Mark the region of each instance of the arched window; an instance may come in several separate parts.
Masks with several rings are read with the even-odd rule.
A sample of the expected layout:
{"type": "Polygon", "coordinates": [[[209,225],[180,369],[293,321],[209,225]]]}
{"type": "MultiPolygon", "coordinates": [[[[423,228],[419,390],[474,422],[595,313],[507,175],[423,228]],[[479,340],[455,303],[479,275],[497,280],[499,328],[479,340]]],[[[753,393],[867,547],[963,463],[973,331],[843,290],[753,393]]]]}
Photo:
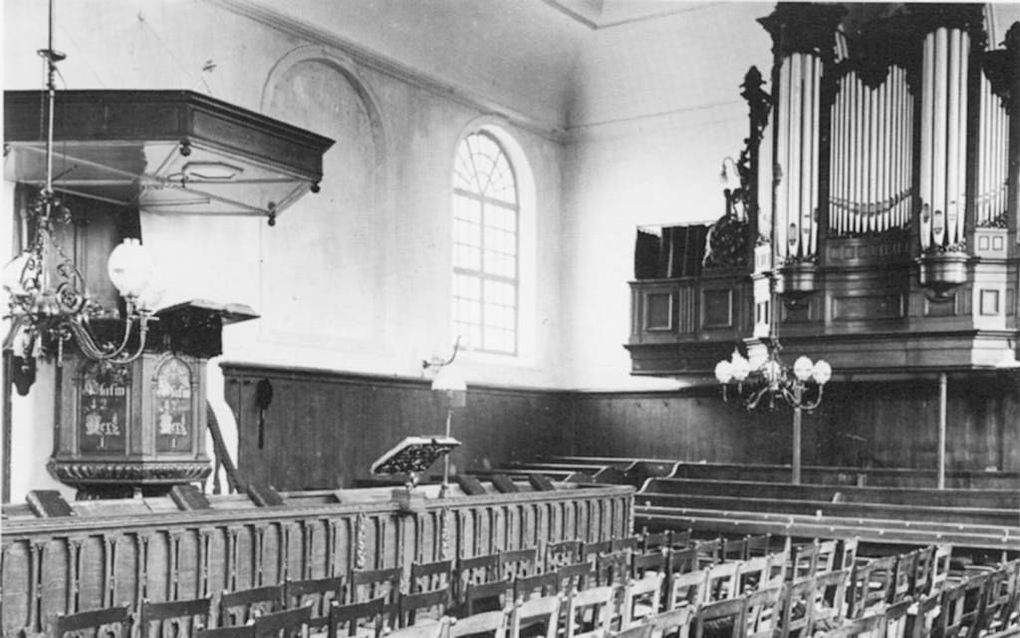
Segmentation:
{"type": "Polygon", "coordinates": [[[498,354],[517,355],[518,341],[520,283],[519,252],[520,247],[518,186],[513,168],[503,147],[493,135],[483,130],[467,135],[460,144],[455,161],[453,188],[453,334],[465,338],[468,349],[498,354]]]}

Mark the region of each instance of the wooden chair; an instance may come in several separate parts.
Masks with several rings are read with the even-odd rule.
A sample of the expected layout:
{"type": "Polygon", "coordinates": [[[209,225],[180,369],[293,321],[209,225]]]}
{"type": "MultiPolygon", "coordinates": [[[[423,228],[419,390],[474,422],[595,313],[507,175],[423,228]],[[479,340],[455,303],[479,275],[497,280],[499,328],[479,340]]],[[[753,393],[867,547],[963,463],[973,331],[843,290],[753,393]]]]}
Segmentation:
{"type": "Polygon", "coordinates": [[[370,601],[381,597],[384,601],[384,615],[387,621],[392,625],[396,617],[402,577],[402,568],[395,567],[372,570],[352,570],[347,578],[348,586],[347,603],[353,603],[370,601]]]}
{"type": "Polygon", "coordinates": [[[1016,609],[1018,598],[1017,588],[1020,575],[1020,558],[1001,565],[998,569],[989,574],[985,590],[985,599],[981,613],[982,617],[979,626],[991,633],[1004,632],[1010,625],[1011,616],[1016,609]]]}
{"type": "Polygon", "coordinates": [[[167,602],[151,602],[145,599],[140,605],[138,615],[138,625],[140,638],[161,638],[165,637],[190,638],[200,629],[209,627],[212,614],[212,597],[167,602]]]}
{"type": "Polygon", "coordinates": [[[477,584],[468,584],[461,606],[464,615],[469,616],[484,612],[494,611],[505,609],[514,598],[515,584],[509,580],[502,580],[493,582],[477,584]]]}
{"type": "Polygon", "coordinates": [[[542,597],[554,595],[560,592],[560,581],[557,572],[549,572],[541,574],[519,578],[514,581],[514,596],[515,600],[525,600],[535,597],[542,597]]]}
{"type": "Polygon", "coordinates": [[[745,536],[744,538],[734,539],[724,538],[722,543],[721,556],[721,561],[740,561],[746,559],[747,549],[747,541],[745,536]]]}
{"type": "Polygon", "coordinates": [[[651,638],[688,638],[690,626],[694,612],[695,606],[684,606],[674,609],[668,610],[654,616],[646,617],[643,622],[652,628],[651,638]]]}
{"type": "Polygon", "coordinates": [[[439,590],[451,586],[451,576],[453,572],[451,560],[442,560],[425,563],[412,563],[410,573],[410,592],[415,593],[439,590]]]}
{"type": "Polygon", "coordinates": [[[416,624],[394,629],[388,629],[382,634],[388,638],[447,638],[449,631],[450,619],[444,616],[439,618],[437,622],[431,622],[416,624]]]}
{"type": "Polygon", "coordinates": [[[672,534],[671,530],[665,530],[657,532],[649,532],[645,527],[641,536],[640,546],[644,553],[649,553],[657,550],[661,552],[667,550],[671,547],[672,534]]]}
{"type": "Polygon", "coordinates": [[[407,627],[421,621],[422,616],[429,618],[437,619],[445,615],[451,603],[451,593],[448,586],[428,591],[411,593],[401,595],[398,604],[397,622],[399,627],[407,627]]]}
{"type": "Polygon", "coordinates": [[[884,614],[886,619],[884,638],[912,638],[913,621],[914,619],[911,613],[911,609],[914,604],[913,599],[905,599],[887,607],[884,614]]]}
{"type": "Polygon", "coordinates": [[[798,636],[805,637],[811,635],[808,631],[811,624],[811,612],[814,606],[815,590],[815,578],[803,578],[788,583],[785,592],[779,626],[779,638],[787,638],[791,636],[798,636]]]}
{"type": "Polygon", "coordinates": [[[684,549],[692,546],[693,530],[691,529],[687,529],[685,530],[673,530],[671,538],[670,547],[676,549],[684,549]]]}
{"type": "Polygon", "coordinates": [[[913,595],[913,583],[917,568],[917,564],[921,550],[916,549],[900,555],[897,559],[890,589],[888,602],[895,603],[905,599],[913,595]]]}
{"type": "Polygon", "coordinates": [[[572,592],[567,600],[566,628],[564,634],[565,638],[589,638],[603,636],[610,630],[614,615],[613,610],[617,587],[610,585],[605,585],[572,592]]]}
{"type": "Polygon", "coordinates": [[[763,535],[748,535],[745,540],[745,559],[763,556],[767,556],[771,554],[772,534],[765,534],[763,535]]]}
{"type": "Polygon", "coordinates": [[[840,623],[847,617],[847,592],[848,574],[843,571],[830,571],[814,576],[809,617],[809,625],[808,630],[812,633],[840,623]]]}
{"type": "Polygon", "coordinates": [[[594,564],[586,561],[582,562],[563,566],[557,569],[558,587],[560,591],[566,594],[573,590],[582,590],[597,583],[597,573],[594,564]]]}
{"type": "Polygon", "coordinates": [[[834,569],[850,572],[856,563],[859,544],[859,539],[855,537],[840,539],[838,557],[834,569]]]}
{"type": "Polygon", "coordinates": [[[310,626],[312,630],[317,630],[327,625],[330,608],[334,602],[339,603],[344,600],[345,579],[341,577],[329,577],[316,579],[288,580],[284,583],[283,594],[283,599],[287,608],[295,608],[311,606],[311,619],[310,626]]]}
{"type": "Polygon", "coordinates": [[[50,625],[50,638],[61,638],[70,633],[93,632],[106,638],[128,638],[132,625],[132,617],[128,605],[66,614],[57,614],[53,619],[50,625]]]}
{"type": "Polygon", "coordinates": [[[663,608],[663,592],[664,572],[650,572],[644,577],[639,579],[631,580],[624,590],[624,599],[621,612],[621,628],[625,629],[645,618],[660,613],[663,608]]]}
{"type": "Polygon", "coordinates": [[[270,613],[254,618],[255,638],[286,638],[307,637],[312,616],[312,605],[270,613]]]}
{"type": "Polygon", "coordinates": [[[581,561],[582,555],[582,543],[578,540],[566,540],[550,543],[546,545],[544,561],[545,571],[554,571],[561,566],[568,564],[574,564],[581,561]]]}
{"type": "Polygon", "coordinates": [[[790,555],[788,551],[774,553],[769,555],[769,564],[767,582],[767,586],[771,586],[785,582],[789,580],[788,575],[790,568],[790,555]]]}
{"type": "Polygon", "coordinates": [[[759,589],[743,597],[744,607],[743,619],[744,627],[743,634],[745,638],[772,638],[777,631],[782,613],[782,607],[784,600],[785,585],[781,583],[772,587],[759,589]]]}
{"type": "Polygon", "coordinates": [[[613,550],[613,542],[610,538],[602,541],[585,542],[582,546],[582,560],[594,563],[600,555],[611,553],[613,550]]]}
{"type": "Polygon", "coordinates": [[[847,638],[864,635],[875,636],[882,636],[885,632],[885,628],[886,618],[884,614],[877,614],[850,620],[840,626],[819,634],[814,634],[819,638],[847,638]]]}
{"type": "Polygon", "coordinates": [[[631,554],[627,551],[620,551],[597,555],[596,560],[596,583],[600,585],[616,584],[621,586],[625,585],[629,578],[631,566],[630,565],[631,554]]]}
{"type": "Polygon", "coordinates": [[[722,544],[722,539],[716,537],[716,539],[697,541],[693,542],[693,547],[696,551],[698,559],[698,567],[701,568],[714,565],[721,561],[722,544]]]}
{"type": "Polygon", "coordinates": [[[661,551],[646,552],[648,553],[633,554],[631,557],[631,578],[643,578],[647,573],[658,572],[665,575],[667,571],[667,554],[661,551]]]}
{"type": "Polygon", "coordinates": [[[958,636],[977,636],[980,628],[978,625],[984,593],[984,589],[987,583],[987,575],[980,575],[946,587],[942,592],[940,603],[940,611],[935,623],[935,635],[941,638],[954,638],[958,636]]]}
{"type": "Polygon", "coordinates": [[[707,570],[699,570],[690,572],[673,574],[670,578],[667,591],[666,609],[674,609],[687,606],[698,607],[705,597],[707,570]]]}
{"type": "Polygon", "coordinates": [[[611,547],[610,551],[614,553],[619,552],[634,552],[638,550],[641,541],[641,537],[637,535],[633,535],[620,538],[611,539],[611,547]]]}
{"type": "Polygon", "coordinates": [[[850,583],[849,602],[850,607],[848,617],[853,618],[860,618],[868,608],[881,603],[885,603],[890,600],[893,587],[898,556],[892,555],[884,557],[873,559],[863,564],[856,564],[850,583]]]}
{"type": "Polygon", "coordinates": [[[283,603],[283,588],[278,585],[271,585],[233,592],[224,592],[220,599],[217,626],[221,627],[242,625],[247,623],[255,617],[280,610],[283,603]]]}
{"type": "Polygon", "coordinates": [[[732,638],[740,638],[744,633],[744,612],[745,602],[743,598],[732,598],[708,603],[699,607],[695,613],[694,626],[694,638],[702,638],[706,633],[718,637],[728,635],[732,638]]]}
{"type": "Polygon", "coordinates": [[[838,552],[838,541],[833,539],[822,541],[816,539],[815,544],[817,551],[817,558],[815,566],[815,573],[825,573],[835,570],[836,559],[838,552]]]}
{"type": "Polygon", "coordinates": [[[667,574],[686,573],[700,570],[697,548],[691,547],[684,549],[674,549],[669,551],[667,558],[667,574]]]}
{"type": "Polygon", "coordinates": [[[912,578],[912,596],[917,597],[931,595],[932,578],[935,562],[935,554],[937,549],[935,545],[929,545],[929,546],[919,549],[914,574],[912,578]]]}
{"type": "Polygon", "coordinates": [[[381,636],[384,628],[387,605],[384,596],[367,601],[345,604],[334,604],[330,606],[328,621],[328,629],[327,638],[340,638],[340,632],[345,625],[347,629],[346,636],[364,636],[368,635],[377,638],[381,636]]]}
{"type": "Polygon", "coordinates": [[[509,614],[507,609],[497,610],[477,613],[460,618],[451,618],[448,633],[449,638],[461,638],[469,636],[492,636],[492,638],[505,638],[509,625],[509,614]]]}
{"type": "Polygon", "coordinates": [[[948,580],[950,572],[953,547],[949,544],[939,544],[935,549],[930,579],[929,592],[934,594],[940,591],[948,580]]]}
{"type": "Polygon", "coordinates": [[[497,580],[514,580],[521,577],[530,576],[538,573],[538,551],[536,547],[508,551],[499,553],[499,576],[497,580]]]}
{"type": "Polygon", "coordinates": [[[758,556],[743,560],[739,568],[738,583],[736,590],[738,595],[746,594],[757,590],[766,587],[769,580],[770,564],[771,556],[758,556]]]}
{"type": "Polygon", "coordinates": [[[559,618],[563,600],[563,596],[557,593],[553,595],[533,598],[526,600],[518,600],[511,614],[510,627],[510,638],[531,637],[556,638],[558,634],[559,618]]]}
{"type": "Polygon", "coordinates": [[[707,569],[705,586],[702,601],[704,603],[721,600],[736,598],[738,589],[740,568],[742,563],[737,561],[719,563],[711,566],[707,569]]]}
{"type": "Polygon", "coordinates": [[[815,576],[818,568],[818,563],[819,549],[817,543],[813,542],[809,544],[799,545],[793,545],[790,550],[790,563],[789,578],[794,581],[815,576]]]}
{"type": "Polygon", "coordinates": [[[469,583],[478,584],[500,580],[500,554],[495,553],[466,558],[459,558],[454,568],[454,581],[461,590],[469,583]]]}
{"type": "Polygon", "coordinates": [[[201,629],[196,632],[196,638],[255,638],[255,629],[254,624],[246,625],[226,627],[201,629]]]}

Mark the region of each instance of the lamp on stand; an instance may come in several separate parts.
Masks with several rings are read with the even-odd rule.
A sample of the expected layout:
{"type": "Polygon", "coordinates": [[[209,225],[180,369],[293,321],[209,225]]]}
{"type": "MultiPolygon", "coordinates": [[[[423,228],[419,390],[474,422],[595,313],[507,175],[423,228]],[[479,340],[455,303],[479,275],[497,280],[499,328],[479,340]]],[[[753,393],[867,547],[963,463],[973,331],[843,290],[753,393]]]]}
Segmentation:
{"type": "MultiPolygon", "coordinates": [[[[459,351],[461,338],[457,337],[450,359],[442,360],[423,361],[423,369],[427,370],[431,369],[438,370],[432,382],[431,386],[434,396],[438,397],[446,409],[445,428],[445,436],[448,440],[451,436],[452,424],[452,418],[454,411],[465,407],[467,386],[465,381],[453,364],[459,351]]],[[[443,482],[440,495],[445,496],[449,489],[450,471],[450,462],[449,455],[445,455],[444,462],[443,482]]]]}

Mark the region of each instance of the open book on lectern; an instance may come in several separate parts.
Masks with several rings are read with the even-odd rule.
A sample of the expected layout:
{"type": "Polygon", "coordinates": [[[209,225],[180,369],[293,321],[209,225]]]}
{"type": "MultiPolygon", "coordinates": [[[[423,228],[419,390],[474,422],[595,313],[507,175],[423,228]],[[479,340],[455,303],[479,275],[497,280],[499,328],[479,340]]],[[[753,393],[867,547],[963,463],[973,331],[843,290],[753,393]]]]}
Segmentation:
{"type": "Polygon", "coordinates": [[[374,475],[383,475],[406,474],[416,476],[425,472],[433,463],[447,454],[461,444],[454,438],[441,435],[420,435],[406,438],[385,453],[371,465],[370,471],[374,475]]]}

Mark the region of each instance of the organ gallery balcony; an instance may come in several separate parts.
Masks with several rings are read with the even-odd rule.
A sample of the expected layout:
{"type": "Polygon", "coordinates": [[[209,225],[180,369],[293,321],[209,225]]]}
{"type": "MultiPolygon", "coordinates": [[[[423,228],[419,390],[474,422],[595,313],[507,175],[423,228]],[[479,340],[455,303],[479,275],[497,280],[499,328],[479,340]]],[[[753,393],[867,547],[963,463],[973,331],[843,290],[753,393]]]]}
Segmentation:
{"type": "Polygon", "coordinates": [[[775,327],[789,358],[804,354],[824,358],[843,375],[914,376],[927,373],[991,369],[1017,341],[1018,252],[1017,240],[1020,101],[1009,97],[1020,94],[1020,24],[1004,34],[991,34],[981,4],[854,5],[781,3],[760,22],[772,37],[774,58],[771,74],[750,69],[741,88],[749,110],[749,133],[738,159],[723,161],[725,214],[713,225],[683,225],[638,229],[632,290],[632,327],[629,342],[633,374],[710,380],[714,362],[727,357],[735,345],[752,356],[775,327]]]}

